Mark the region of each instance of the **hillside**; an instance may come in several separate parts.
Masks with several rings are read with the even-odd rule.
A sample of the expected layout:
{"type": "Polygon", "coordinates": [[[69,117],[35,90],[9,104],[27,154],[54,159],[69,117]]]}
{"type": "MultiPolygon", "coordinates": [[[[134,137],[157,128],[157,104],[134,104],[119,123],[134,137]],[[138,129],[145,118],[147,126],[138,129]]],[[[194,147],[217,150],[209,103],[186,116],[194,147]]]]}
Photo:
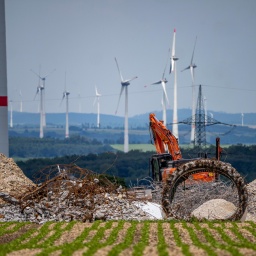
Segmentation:
{"type": "MultiPolygon", "coordinates": [[[[69,128],[70,136],[81,136],[109,144],[123,144],[123,136],[124,118],[120,116],[102,114],[100,117],[100,129],[96,127],[97,114],[91,113],[69,113],[69,128]]],[[[223,144],[256,144],[256,135],[255,131],[256,123],[256,113],[244,113],[244,126],[241,125],[241,114],[233,114],[221,112],[208,111],[209,115],[219,122],[224,123],[229,125],[212,125],[206,126],[206,136],[207,144],[215,144],[216,137],[220,137],[223,144]]],[[[39,138],[39,113],[29,113],[13,112],[13,127],[9,129],[9,137],[30,137],[39,138]]],[[[145,144],[150,143],[150,134],[148,129],[149,123],[149,112],[141,115],[137,115],[129,118],[129,142],[132,144],[145,144]]],[[[65,132],[65,113],[46,113],[46,119],[47,125],[44,129],[44,137],[59,138],[64,140],[65,132]]],[[[190,144],[190,125],[184,124],[179,124],[179,144],[190,144]]],[[[180,109],[178,117],[181,122],[191,117],[191,109],[180,109]]],[[[172,110],[167,110],[167,128],[172,131],[172,110]]],[[[161,111],[155,111],[157,118],[161,119],[162,115],[161,111]]]]}
{"type": "MultiPolygon", "coordinates": [[[[88,127],[95,127],[97,118],[96,113],[69,113],[69,121],[70,125],[78,125],[85,124],[90,126],[88,127]]],[[[13,114],[13,125],[39,125],[39,113],[18,112],[14,111],[13,114]]],[[[209,110],[207,115],[211,115],[216,120],[230,124],[237,125],[241,125],[241,113],[236,113],[234,114],[222,112],[217,112],[209,110]]],[[[100,117],[101,126],[106,127],[111,126],[112,128],[117,127],[122,127],[124,122],[123,116],[101,114],[100,117]]],[[[129,123],[130,127],[147,127],[148,121],[149,113],[129,117],[129,123]]],[[[65,125],[65,113],[46,113],[46,120],[48,125],[65,125]]],[[[244,113],[244,126],[256,126],[256,113],[244,113]]],[[[191,109],[179,109],[178,112],[178,120],[181,121],[191,116],[191,109]]],[[[172,122],[172,110],[167,110],[167,122],[170,123],[172,122]]],[[[160,111],[153,111],[160,120],[162,114],[160,111]]],[[[9,115],[10,118],[10,112],[9,115]]]]}

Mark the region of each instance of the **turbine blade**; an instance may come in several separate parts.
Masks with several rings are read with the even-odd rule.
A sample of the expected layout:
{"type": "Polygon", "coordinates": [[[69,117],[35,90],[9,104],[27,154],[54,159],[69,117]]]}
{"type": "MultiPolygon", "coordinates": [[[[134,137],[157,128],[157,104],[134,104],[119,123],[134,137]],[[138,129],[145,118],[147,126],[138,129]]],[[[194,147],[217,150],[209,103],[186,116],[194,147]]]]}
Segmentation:
{"type": "Polygon", "coordinates": [[[163,81],[164,78],[166,69],[168,60],[167,61],[163,72],[162,79],[163,81]]]}
{"type": "Polygon", "coordinates": [[[124,89],[124,86],[122,86],[121,89],[118,101],[117,107],[115,113],[116,115],[117,113],[120,101],[120,99],[124,89]]]}
{"type": "Polygon", "coordinates": [[[95,105],[97,98],[97,96],[96,96],[93,103],[93,107],[95,105]]]}
{"type": "Polygon", "coordinates": [[[172,71],[173,73],[174,67],[175,63],[174,65],[175,52],[176,36],[176,29],[174,29],[173,40],[172,47],[172,51],[171,55],[172,53],[171,60],[169,73],[170,75],[172,71]]]}
{"type": "Polygon", "coordinates": [[[129,82],[139,77],[136,76],[132,78],[125,81],[125,82],[129,82]]]}
{"type": "Polygon", "coordinates": [[[169,71],[169,74],[171,74],[173,67],[172,69],[173,64],[174,64],[172,59],[171,59],[169,71]]]}
{"type": "Polygon", "coordinates": [[[175,55],[175,49],[176,35],[176,29],[174,29],[173,39],[172,50],[172,57],[176,56],[175,55]]]}
{"type": "Polygon", "coordinates": [[[197,36],[196,38],[193,50],[191,61],[190,65],[193,66],[193,60],[195,48],[197,40],[197,36]]]}
{"type": "Polygon", "coordinates": [[[36,73],[36,72],[31,69],[29,70],[36,75],[39,79],[42,79],[42,77],[36,73]]]}
{"type": "Polygon", "coordinates": [[[166,90],[166,86],[165,82],[162,81],[161,85],[162,84],[163,91],[168,104],[169,104],[169,102],[166,90]]]}
{"type": "Polygon", "coordinates": [[[55,69],[54,69],[45,76],[44,75],[44,79],[51,74],[57,70],[55,69]]]}
{"type": "Polygon", "coordinates": [[[35,100],[38,93],[39,93],[40,89],[38,86],[37,89],[36,93],[34,97],[34,101],[35,100]]]}
{"type": "Polygon", "coordinates": [[[64,91],[62,99],[60,103],[60,107],[61,106],[64,99],[66,95],[64,91]]]}
{"type": "Polygon", "coordinates": [[[162,82],[162,80],[161,80],[157,82],[155,82],[149,85],[161,84],[162,82]]]}
{"type": "Polygon", "coordinates": [[[123,78],[120,70],[119,67],[116,57],[115,60],[118,70],[120,76],[121,82],[123,82],[123,78]]]}
{"type": "Polygon", "coordinates": [[[190,69],[190,66],[187,67],[180,71],[182,72],[188,69],[190,69]]]}

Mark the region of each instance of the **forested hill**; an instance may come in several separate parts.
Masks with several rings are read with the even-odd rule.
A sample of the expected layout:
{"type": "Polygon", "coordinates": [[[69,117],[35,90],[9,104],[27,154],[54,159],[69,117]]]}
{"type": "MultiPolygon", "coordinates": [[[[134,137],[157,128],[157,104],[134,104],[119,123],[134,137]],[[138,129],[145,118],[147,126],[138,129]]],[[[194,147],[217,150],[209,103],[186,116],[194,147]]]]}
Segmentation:
{"type": "MultiPolygon", "coordinates": [[[[26,161],[17,161],[18,165],[29,178],[34,179],[39,176],[37,174],[47,166],[57,164],[67,164],[74,163],[79,167],[88,169],[97,173],[104,173],[118,177],[123,178],[128,186],[130,184],[137,185],[140,181],[142,179],[150,175],[149,172],[149,162],[150,156],[155,152],[142,152],[137,150],[133,150],[128,153],[118,152],[106,152],[98,154],[78,155],[74,155],[62,157],[33,159],[26,161]]],[[[222,161],[228,162],[249,182],[256,179],[256,145],[249,146],[238,145],[225,148],[223,152],[222,161]]],[[[182,149],[183,158],[197,157],[197,152],[193,149],[182,149]]],[[[208,157],[214,157],[215,153],[215,147],[211,147],[207,149],[208,157]]]]}

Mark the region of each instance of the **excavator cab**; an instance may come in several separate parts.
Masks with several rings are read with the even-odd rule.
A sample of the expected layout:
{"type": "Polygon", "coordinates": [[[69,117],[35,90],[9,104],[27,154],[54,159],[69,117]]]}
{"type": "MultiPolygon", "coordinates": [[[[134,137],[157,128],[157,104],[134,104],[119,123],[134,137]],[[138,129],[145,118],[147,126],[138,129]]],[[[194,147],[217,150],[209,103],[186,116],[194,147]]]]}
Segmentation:
{"type": "Polygon", "coordinates": [[[168,153],[164,153],[166,154],[156,154],[152,155],[151,160],[150,158],[151,175],[153,180],[156,181],[162,181],[163,179],[163,173],[164,169],[168,168],[169,166],[169,162],[173,160],[172,156],[168,153]]]}

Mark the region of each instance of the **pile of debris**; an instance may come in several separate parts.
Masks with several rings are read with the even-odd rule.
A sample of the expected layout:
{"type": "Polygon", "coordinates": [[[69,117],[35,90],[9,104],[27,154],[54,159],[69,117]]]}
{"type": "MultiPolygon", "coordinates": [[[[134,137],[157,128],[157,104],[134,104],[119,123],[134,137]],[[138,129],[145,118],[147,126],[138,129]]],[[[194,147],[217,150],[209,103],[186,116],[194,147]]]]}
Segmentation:
{"type": "MultiPolygon", "coordinates": [[[[77,220],[85,222],[91,222],[98,219],[103,220],[147,220],[162,219],[164,215],[161,209],[161,186],[156,186],[152,194],[150,190],[142,190],[139,187],[135,187],[130,191],[110,182],[104,175],[97,174],[89,170],[80,168],[74,164],[66,165],[57,165],[49,166],[42,170],[35,183],[28,179],[12,159],[0,154],[0,201],[0,222],[11,221],[27,221],[39,223],[44,223],[48,221],[66,221],[77,220]]],[[[249,197],[248,213],[246,220],[256,221],[256,180],[247,185],[249,197]]],[[[216,207],[215,203],[208,203],[203,205],[199,202],[197,205],[199,209],[194,209],[194,217],[198,211],[199,217],[210,218],[212,214],[216,215],[216,207]],[[206,212],[205,216],[201,216],[203,212],[206,212]]],[[[223,211],[227,208],[225,200],[221,200],[221,206],[223,211]]],[[[223,212],[223,216],[231,213],[223,212]]],[[[214,199],[216,203],[218,199],[214,199]]]]}
{"type": "MultiPolygon", "coordinates": [[[[0,196],[5,202],[0,205],[0,221],[29,221],[39,223],[43,223],[49,221],[66,221],[77,220],[85,222],[90,222],[98,219],[107,220],[116,220],[120,219],[129,220],[137,220],[156,219],[153,215],[142,210],[140,205],[136,204],[137,199],[134,193],[129,193],[120,186],[112,183],[103,175],[96,174],[86,169],[83,169],[75,165],[56,165],[46,167],[37,178],[37,186],[27,179],[21,170],[15,165],[15,170],[19,175],[17,180],[12,179],[12,183],[2,184],[0,188],[0,196]],[[17,193],[19,184],[20,186],[23,180],[23,193],[17,193]]],[[[4,170],[6,179],[2,183],[8,181],[8,175],[11,171],[7,169],[4,170]]],[[[5,164],[13,161],[9,159],[4,159],[5,164]]]]}

